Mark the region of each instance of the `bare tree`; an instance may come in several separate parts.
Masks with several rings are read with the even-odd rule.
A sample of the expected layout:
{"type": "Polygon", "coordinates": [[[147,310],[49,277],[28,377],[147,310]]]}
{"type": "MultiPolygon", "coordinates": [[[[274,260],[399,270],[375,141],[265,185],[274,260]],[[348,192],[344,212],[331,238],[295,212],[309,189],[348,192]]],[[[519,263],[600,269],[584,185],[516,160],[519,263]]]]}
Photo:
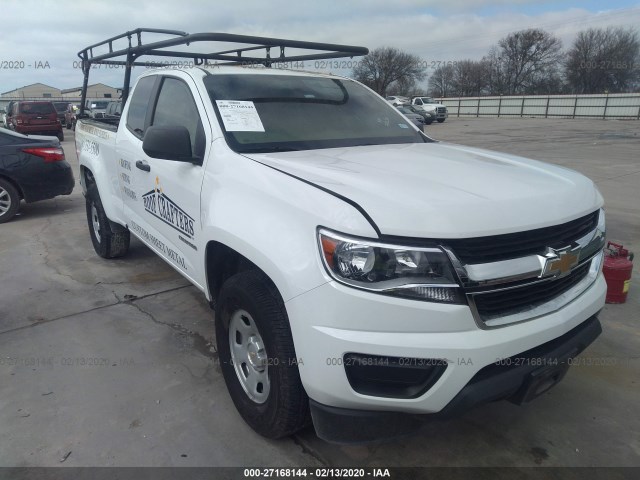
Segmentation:
{"type": "Polygon", "coordinates": [[[488,81],[488,65],[486,61],[463,60],[454,63],[453,78],[453,88],[456,96],[479,96],[486,92],[488,81]]]}
{"type": "Polygon", "coordinates": [[[432,75],[430,76],[428,84],[428,91],[430,96],[441,98],[458,95],[454,87],[454,68],[452,64],[448,64],[437,67],[432,75]]]}
{"type": "Polygon", "coordinates": [[[354,78],[368,86],[381,95],[386,95],[388,88],[395,82],[400,84],[410,85],[412,80],[415,82],[425,78],[425,69],[419,57],[403,52],[396,48],[390,47],[382,47],[372,51],[359,62],[353,70],[352,74],[354,78]]]}
{"type": "Polygon", "coordinates": [[[606,29],[590,29],[579,32],[567,56],[565,67],[566,80],[573,92],[581,94],[632,91],[640,80],[640,42],[636,30],[610,27],[606,29]]]}
{"type": "Polygon", "coordinates": [[[404,78],[392,83],[387,89],[386,94],[389,95],[408,96],[412,96],[417,89],[417,81],[413,78],[404,78]]]}
{"type": "Polygon", "coordinates": [[[498,42],[498,46],[491,49],[485,60],[489,67],[489,81],[491,94],[509,94],[544,93],[550,83],[549,79],[555,77],[559,78],[559,71],[563,57],[561,40],[542,29],[528,29],[509,34],[498,42]]]}

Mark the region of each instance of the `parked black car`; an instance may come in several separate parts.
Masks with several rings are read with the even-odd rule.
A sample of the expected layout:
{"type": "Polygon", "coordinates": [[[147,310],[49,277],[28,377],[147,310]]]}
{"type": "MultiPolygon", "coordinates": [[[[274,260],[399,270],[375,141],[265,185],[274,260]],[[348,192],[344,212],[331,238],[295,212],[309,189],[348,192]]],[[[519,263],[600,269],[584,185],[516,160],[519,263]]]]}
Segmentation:
{"type": "Polygon", "coordinates": [[[54,101],[52,102],[56,111],[58,118],[58,119],[62,125],[65,125],[65,113],[70,102],[66,101],[54,101]]]}
{"type": "Polygon", "coordinates": [[[64,152],[57,138],[40,136],[27,136],[3,129],[0,132],[0,223],[5,223],[12,219],[18,211],[22,199],[29,203],[71,193],[75,183],[71,167],[65,158],[64,152]]]}
{"type": "Polygon", "coordinates": [[[425,125],[431,125],[435,119],[435,115],[420,109],[418,109],[410,105],[404,105],[397,108],[403,113],[408,114],[410,113],[419,115],[423,118],[425,125]]]}
{"type": "Polygon", "coordinates": [[[408,107],[402,106],[398,106],[397,109],[402,113],[418,127],[422,130],[425,124],[424,118],[422,115],[412,112],[408,107]]]}

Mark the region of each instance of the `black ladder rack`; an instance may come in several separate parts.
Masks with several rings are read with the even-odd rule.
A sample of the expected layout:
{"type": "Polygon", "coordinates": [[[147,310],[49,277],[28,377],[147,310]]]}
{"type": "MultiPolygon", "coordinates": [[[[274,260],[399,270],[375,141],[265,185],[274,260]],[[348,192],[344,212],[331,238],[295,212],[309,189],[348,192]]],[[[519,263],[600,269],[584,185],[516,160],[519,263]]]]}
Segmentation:
{"type": "Polygon", "coordinates": [[[158,64],[138,61],[143,55],[193,59],[195,65],[206,65],[210,59],[228,65],[262,65],[269,67],[274,63],[362,56],[368,54],[368,49],[363,47],[272,38],[221,33],[198,33],[190,34],[181,31],[149,28],[140,28],[124,33],[87,47],[79,52],[78,56],[82,61],[83,81],[81,110],[79,114],[83,115],[90,69],[92,64],[121,65],[125,67],[125,75],[122,93],[123,106],[128,97],[131,77],[131,69],[135,66],[158,66],[158,64]],[[215,52],[203,51],[194,52],[165,50],[167,48],[183,45],[189,46],[199,42],[239,43],[240,47],[215,52]],[[152,33],[172,36],[167,39],[145,44],[142,39],[143,33],[152,33]],[[311,53],[288,56],[284,53],[286,48],[307,50],[311,53]],[[128,47],[114,50],[114,42],[123,39],[128,41],[128,47]],[[93,53],[101,47],[108,47],[108,53],[93,53]],[[271,48],[278,49],[278,55],[271,57],[271,48]],[[265,57],[255,56],[255,52],[264,50],[265,57]],[[125,59],[113,60],[123,56],[125,59]]]}

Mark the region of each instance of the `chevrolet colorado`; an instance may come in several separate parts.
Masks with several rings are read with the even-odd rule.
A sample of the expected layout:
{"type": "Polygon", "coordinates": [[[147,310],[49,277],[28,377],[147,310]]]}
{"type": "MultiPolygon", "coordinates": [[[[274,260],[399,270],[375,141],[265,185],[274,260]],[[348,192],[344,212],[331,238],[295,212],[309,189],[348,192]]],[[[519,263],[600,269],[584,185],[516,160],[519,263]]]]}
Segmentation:
{"type": "Polygon", "coordinates": [[[338,442],[364,441],[412,431],[428,418],[452,416],[478,404],[499,399],[525,404],[560,381],[573,358],[591,343],[602,331],[596,315],[603,306],[606,287],[601,271],[605,230],[603,199],[592,181],[571,170],[511,155],[431,140],[382,98],[354,80],[333,75],[270,68],[270,48],[280,48],[280,60],[288,61],[284,48],[316,49],[309,57],[365,54],[367,49],[266,38],[172,32],[170,39],[144,45],[138,29],[106,42],[129,37],[129,47],[94,56],[96,45],[80,52],[86,85],[91,63],[127,56],[121,119],[78,118],[75,140],[79,157],[90,238],[98,255],[107,259],[126,255],[132,233],[202,291],[215,309],[215,330],[220,366],[230,394],[243,419],[260,434],[274,438],[292,434],[312,421],[320,438],[338,442]],[[149,70],[139,77],[129,96],[129,72],[146,53],[205,40],[239,42],[242,49],[190,54],[201,68],[149,70]],[[266,49],[267,57],[249,57],[244,67],[238,60],[260,48],[266,49]],[[211,58],[230,65],[212,65],[211,58]]]}

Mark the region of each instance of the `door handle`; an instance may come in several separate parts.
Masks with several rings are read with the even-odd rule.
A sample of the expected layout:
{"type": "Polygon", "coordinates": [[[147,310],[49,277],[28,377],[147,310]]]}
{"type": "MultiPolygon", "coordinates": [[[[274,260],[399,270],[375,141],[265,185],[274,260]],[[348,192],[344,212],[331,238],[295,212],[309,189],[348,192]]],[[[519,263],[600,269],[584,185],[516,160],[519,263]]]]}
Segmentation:
{"type": "Polygon", "coordinates": [[[136,167],[141,170],[148,172],[150,172],[151,169],[149,164],[145,161],[143,160],[140,160],[136,161],[136,167]]]}

